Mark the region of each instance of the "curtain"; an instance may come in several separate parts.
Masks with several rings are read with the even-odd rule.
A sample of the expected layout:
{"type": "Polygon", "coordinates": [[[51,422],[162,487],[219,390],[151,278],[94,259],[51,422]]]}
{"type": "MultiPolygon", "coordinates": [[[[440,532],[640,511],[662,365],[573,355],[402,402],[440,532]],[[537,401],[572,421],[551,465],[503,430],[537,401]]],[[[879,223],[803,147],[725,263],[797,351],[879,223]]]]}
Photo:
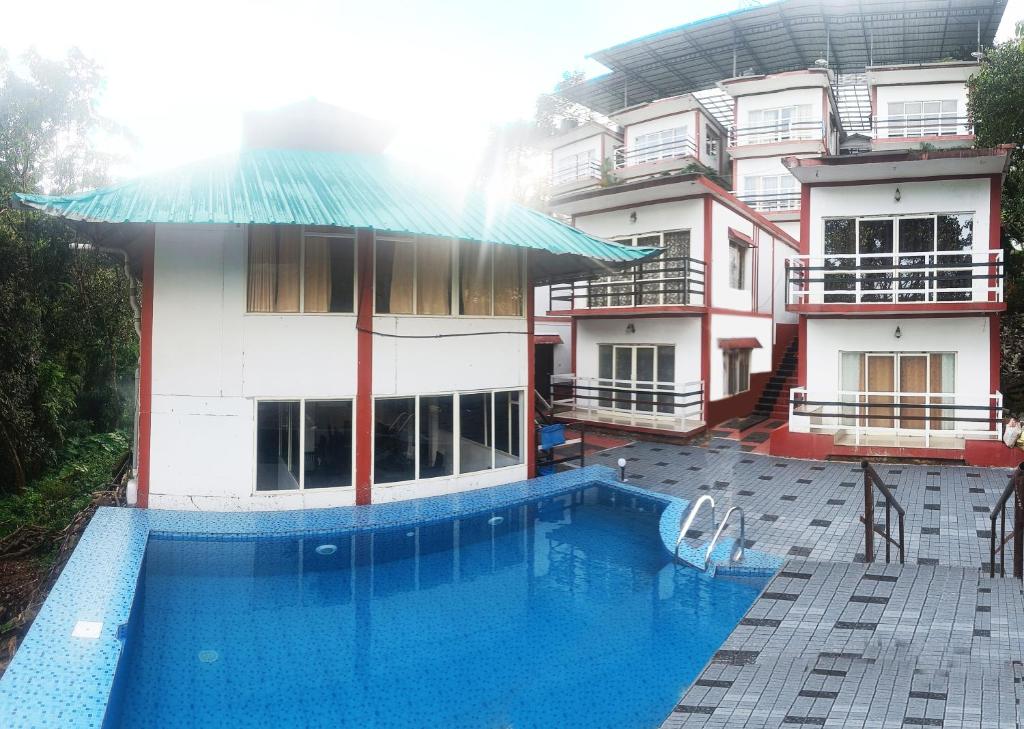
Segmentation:
{"type": "Polygon", "coordinates": [[[429,238],[420,238],[416,244],[417,258],[417,313],[424,314],[449,315],[451,307],[451,242],[445,239],[429,238]]]}
{"type": "Polygon", "coordinates": [[[521,254],[518,248],[506,246],[494,247],[494,316],[520,316],[522,312],[523,293],[522,286],[521,254]]]}
{"type": "Polygon", "coordinates": [[[389,313],[396,314],[413,314],[413,283],[415,268],[415,246],[410,243],[393,243],[393,250],[389,307],[389,313]]]}
{"type": "Polygon", "coordinates": [[[304,308],[305,312],[321,313],[330,311],[332,288],[330,244],[330,239],[319,237],[306,237],[305,242],[305,253],[304,308]]]}
{"type": "Polygon", "coordinates": [[[484,244],[472,243],[462,243],[460,250],[461,303],[461,313],[468,315],[491,316],[491,267],[490,248],[484,244]]]}
{"type": "Polygon", "coordinates": [[[277,279],[277,248],[274,228],[269,226],[249,226],[249,248],[247,310],[251,312],[274,312],[275,306],[277,279]]]}
{"type": "Polygon", "coordinates": [[[299,291],[301,228],[297,226],[281,226],[277,228],[278,238],[278,265],[276,306],[274,310],[278,312],[299,312],[299,291]]]}

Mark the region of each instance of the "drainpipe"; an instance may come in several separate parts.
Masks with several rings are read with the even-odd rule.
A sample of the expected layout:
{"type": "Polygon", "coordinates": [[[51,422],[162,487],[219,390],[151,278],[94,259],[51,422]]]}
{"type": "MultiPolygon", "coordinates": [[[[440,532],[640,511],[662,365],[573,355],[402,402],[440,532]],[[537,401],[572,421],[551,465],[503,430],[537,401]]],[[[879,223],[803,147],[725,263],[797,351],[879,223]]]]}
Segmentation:
{"type": "MultiPolygon", "coordinates": [[[[126,490],[126,498],[128,506],[135,506],[137,501],[137,464],[140,402],[139,395],[140,363],[137,359],[135,371],[132,446],[132,463],[126,490]]],[[[141,349],[141,310],[137,297],[137,281],[131,272],[129,254],[123,249],[92,245],[95,250],[120,256],[123,261],[123,269],[129,285],[129,301],[133,315],[133,325],[141,349]]]]}

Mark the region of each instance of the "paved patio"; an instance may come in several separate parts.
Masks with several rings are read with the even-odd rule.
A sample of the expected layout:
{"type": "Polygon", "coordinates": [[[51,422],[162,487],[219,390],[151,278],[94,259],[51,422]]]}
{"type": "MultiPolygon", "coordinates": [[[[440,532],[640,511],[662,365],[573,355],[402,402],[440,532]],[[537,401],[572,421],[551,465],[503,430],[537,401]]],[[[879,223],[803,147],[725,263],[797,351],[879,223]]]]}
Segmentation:
{"type": "Polygon", "coordinates": [[[691,499],[710,492],[720,505],[741,505],[746,513],[748,545],[790,558],[663,724],[663,729],[690,727],[1017,727],[1024,726],[1024,595],[1020,581],[987,577],[989,511],[1007,482],[1009,470],[927,465],[875,464],[906,510],[907,565],[877,563],[863,565],[862,482],[858,464],[780,459],[748,452],[736,441],[716,437],[705,447],[639,442],[598,454],[594,460],[611,465],[620,457],[627,458],[627,479],[634,485],[691,499]]]}

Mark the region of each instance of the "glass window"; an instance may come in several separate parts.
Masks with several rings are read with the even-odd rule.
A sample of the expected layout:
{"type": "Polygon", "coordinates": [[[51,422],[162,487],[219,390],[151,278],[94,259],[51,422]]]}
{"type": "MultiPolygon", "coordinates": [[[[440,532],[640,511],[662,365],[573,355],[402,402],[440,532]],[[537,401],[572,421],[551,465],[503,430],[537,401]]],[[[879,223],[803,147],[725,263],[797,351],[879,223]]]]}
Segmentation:
{"type": "Polygon", "coordinates": [[[494,257],[494,316],[521,316],[523,312],[523,280],[521,264],[522,258],[519,248],[507,246],[494,247],[493,253],[494,257]]]}
{"type": "Polygon", "coordinates": [[[492,265],[491,246],[473,242],[461,242],[460,247],[460,313],[464,315],[492,316],[492,265]]]}
{"type": "Polygon", "coordinates": [[[416,284],[417,298],[416,305],[418,314],[431,315],[449,315],[451,311],[452,259],[452,245],[450,240],[437,238],[418,238],[416,245],[416,268],[417,280],[416,284]]]}
{"type": "Polygon", "coordinates": [[[749,367],[751,350],[747,349],[736,349],[723,351],[725,371],[725,395],[729,396],[738,394],[749,390],[749,367]]]}
{"type": "Polygon", "coordinates": [[[294,226],[249,226],[249,256],[247,296],[248,312],[291,313],[299,311],[299,297],[300,285],[299,276],[301,229],[294,226]]]}
{"type": "Polygon", "coordinates": [[[729,257],[730,255],[729,284],[731,288],[741,290],[746,288],[746,260],[747,246],[740,242],[730,240],[729,257]]]}
{"type": "Polygon", "coordinates": [[[415,433],[416,428],[415,409],[415,397],[404,398],[380,398],[375,400],[374,427],[374,483],[387,483],[414,480],[416,467],[415,454],[416,450],[415,433]]]}
{"type": "Polygon", "coordinates": [[[492,428],[491,405],[491,393],[472,393],[460,395],[460,473],[467,473],[493,468],[492,461],[491,432],[492,428]]]}
{"type": "Polygon", "coordinates": [[[454,472],[454,399],[452,395],[420,397],[420,424],[418,440],[419,446],[419,478],[429,478],[441,476],[451,476],[454,472]]]}
{"type": "Polygon", "coordinates": [[[522,443],[522,419],[523,415],[521,404],[522,393],[518,391],[499,391],[494,394],[495,429],[495,467],[501,467],[519,464],[523,462],[522,443]]]}
{"type": "Polygon", "coordinates": [[[353,409],[351,401],[306,401],[305,406],[304,454],[305,458],[303,488],[322,488],[351,486],[352,476],[352,435],[353,409]]]}
{"type": "Polygon", "coordinates": [[[304,311],[311,313],[353,313],[354,307],[355,243],[353,239],[306,235],[304,239],[305,248],[304,273],[304,311]]]}
{"type": "Polygon", "coordinates": [[[634,142],[636,152],[635,157],[637,163],[677,157],[696,153],[693,144],[688,138],[688,127],[682,126],[645,134],[637,135],[634,142]]]}
{"type": "Polygon", "coordinates": [[[894,235],[894,221],[890,219],[868,219],[859,221],[858,252],[860,256],[860,269],[888,269],[881,273],[864,273],[861,279],[861,290],[866,292],[877,291],[886,293],[863,293],[861,301],[866,302],[883,302],[891,300],[891,293],[893,285],[892,258],[894,235]]]}
{"type": "Polygon", "coordinates": [[[269,491],[292,490],[299,488],[300,468],[300,429],[299,420],[300,404],[297,400],[288,402],[257,402],[257,464],[256,491],[269,491]]]}
{"type": "Polygon", "coordinates": [[[375,246],[375,309],[378,314],[414,314],[413,299],[415,268],[415,249],[413,241],[377,240],[375,246]]]}

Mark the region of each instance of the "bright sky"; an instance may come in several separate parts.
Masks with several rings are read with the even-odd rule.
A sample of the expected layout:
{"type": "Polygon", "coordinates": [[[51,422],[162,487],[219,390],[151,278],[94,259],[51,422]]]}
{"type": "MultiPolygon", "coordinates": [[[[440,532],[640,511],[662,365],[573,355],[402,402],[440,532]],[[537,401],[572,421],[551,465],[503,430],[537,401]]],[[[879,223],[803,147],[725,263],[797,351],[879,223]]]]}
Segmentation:
{"type": "MultiPolygon", "coordinates": [[[[593,75],[602,69],[585,54],[644,34],[737,8],[740,0],[632,0],[626,6],[619,0],[433,0],[179,0],[170,4],[136,0],[51,0],[43,10],[31,3],[9,3],[0,26],[0,45],[15,56],[33,45],[46,56],[61,56],[73,45],[100,63],[108,80],[100,111],[131,130],[140,141],[129,164],[114,171],[120,176],[133,176],[235,149],[240,142],[240,119],[245,110],[271,108],[309,96],[391,121],[399,128],[394,153],[454,177],[472,171],[492,125],[532,116],[536,95],[552,88],[564,70],[582,69],[593,75]]],[[[1009,0],[999,38],[1010,35],[1015,20],[1024,18],[1024,0],[1009,0]]]]}

